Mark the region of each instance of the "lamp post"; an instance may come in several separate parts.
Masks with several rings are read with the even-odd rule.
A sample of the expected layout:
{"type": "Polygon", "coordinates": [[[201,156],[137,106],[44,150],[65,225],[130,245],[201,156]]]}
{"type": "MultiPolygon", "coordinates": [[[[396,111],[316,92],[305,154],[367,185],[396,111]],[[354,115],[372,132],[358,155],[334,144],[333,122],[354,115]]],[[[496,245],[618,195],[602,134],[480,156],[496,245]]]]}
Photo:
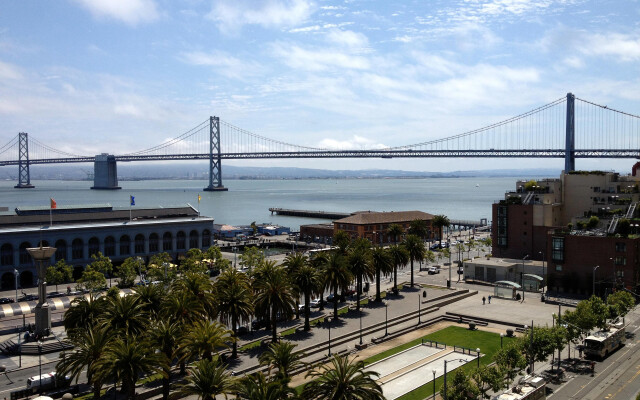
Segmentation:
{"type": "Polygon", "coordinates": [[[477,356],[477,366],[479,369],[480,365],[480,348],[476,348],[477,356]]]}
{"type": "Polygon", "coordinates": [[[545,285],[545,286],[543,286],[542,294],[544,294],[545,290],[546,284],[546,260],[544,251],[541,251],[538,253],[542,254],[543,262],[543,281],[545,285]]]}
{"type": "Polygon", "coordinates": [[[359,323],[360,327],[359,332],[359,344],[361,345],[363,344],[362,337],[362,311],[360,308],[359,315],[359,323]]]}
{"type": "Polygon", "coordinates": [[[388,301],[384,301],[385,309],[385,338],[388,334],[388,301]]]}
{"type": "Polygon", "coordinates": [[[596,271],[599,267],[599,265],[598,265],[593,268],[593,275],[592,280],[593,278],[592,289],[592,295],[595,295],[595,281],[596,271]]]}
{"type": "Polygon", "coordinates": [[[46,283],[45,279],[46,275],[46,265],[55,252],[57,248],[49,247],[42,247],[28,248],[26,249],[37,265],[38,285],[38,302],[35,308],[35,315],[36,335],[42,337],[49,334],[51,327],[51,315],[48,303],[46,301],[46,283]]]}
{"type": "Polygon", "coordinates": [[[331,354],[331,324],[330,317],[327,317],[327,321],[326,319],[328,330],[328,337],[329,335],[328,344],[328,355],[330,358],[331,354]]]}
{"type": "Polygon", "coordinates": [[[41,394],[42,392],[42,364],[41,359],[42,345],[42,341],[38,341],[38,345],[39,365],[39,384],[38,393],[41,394]]]}
{"type": "Polygon", "coordinates": [[[433,400],[435,400],[436,388],[436,369],[432,370],[433,378],[433,400]]]}
{"type": "Polygon", "coordinates": [[[16,269],[14,269],[15,285],[15,298],[16,304],[18,301],[18,281],[19,271],[16,269]]]}
{"type": "Polygon", "coordinates": [[[441,397],[445,400],[447,400],[447,363],[450,362],[457,361],[461,361],[465,363],[467,362],[467,360],[461,359],[455,359],[453,360],[444,360],[444,387],[443,392],[441,397]]]}
{"type": "Polygon", "coordinates": [[[421,323],[421,304],[420,293],[418,293],[418,325],[421,323]]]}
{"type": "Polygon", "coordinates": [[[522,271],[521,276],[522,294],[522,298],[523,302],[525,298],[524,276],[524,273],[525,269],[524,265],[525,259],[526,259],[530,256],[528,254],[524,256],[522,260],[522,271]]]}
{"type": "Polygon", "coordinates": [[[141,266],[143,262],[143,259],[139,256],[137,256],[136,259],[138,269],[139,277],[140,282],[141,282],[144,284],[141,272],[141,266]]]}

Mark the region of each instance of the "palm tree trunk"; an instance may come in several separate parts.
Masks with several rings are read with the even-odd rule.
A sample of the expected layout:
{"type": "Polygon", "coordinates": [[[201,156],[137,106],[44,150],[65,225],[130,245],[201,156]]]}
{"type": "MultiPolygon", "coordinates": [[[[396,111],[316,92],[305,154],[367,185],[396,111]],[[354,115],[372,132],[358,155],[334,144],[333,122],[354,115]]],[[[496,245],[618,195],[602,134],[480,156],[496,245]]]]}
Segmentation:
{"type": "Polygon", "coordinates": [[[310,306],[310,293],[306,291],[305,296],[305,304],[304,311],[305,317],[304,330],[309,332],[310,328],[309,318],[310,306]]]}
{"type": "Polygon", "coordinates": [[[413,289],[414,283],[414,262],[413,258],[410,259],[411,265],[411,286],[413,289]]]}
{"type": "Polygon", "coordinates": [[[320,305],[319,309],[320,311],[324,310],[324,288],[322,293],[320,293],[320,305]]]}
{"type": "Polygon", "coordinates": [[[337,320],[338,318],[338,293],[337,286],[334,290],[334,320],[337,320]]]}
{"type": "Polygon", "coordinates": [[[356,286],[357,300],[356,311],[360,312],[360,303],[361,291],[361,287],[362,275],[358,275],[357,277],[356,286]]]}
{"type": "Polygon", "coordinates": [[[272,306],[272,311],[271,309],[272,317],[272,343],[276,343],[277,341],[277,335],[276,316],[276,312],[275,307],[272,306]]]}
{"type": "Polygon", "coordinates": [[[235,358],[237,357],[237,326],[238,320],[237,322],[237,317],[234,312],[234,315],[232,315],[232,324],[233,338],[235,339],[232,344],[232,357],[235,358]]]}
{"type": "Polygon", "coordinates": [[[376,271],[376,296],[375,300],[376,302],[380,302],[381,301],[380,290],[380,277],[381,273],[380,268],[377,268],[376,271]]]}
{"type": "Polygon", "coordinates": [[[296,319],[298,319],[300,318],[299,303],[298,297],[297,296],[295,303],[295,307],[296,319]]]}
{"type": "Polygon", "coordinates": [[[394,268],[394,285],[393,290],[395,295],[398,286],[397,279],[397,273],[398,265],[395,265],[394,268]]]}
{"type": "Polygon", "coordinates": [[[94,400],[99,400],[101,396],[101,387],[102,385],[98,383],[94,383],[93,388],[93,396],[94,400]]]}
{"type": "MultiPolygon", "coordinates": [[[[169,396],[170,392],[170,381],[168,377],[162,379],[162,383],[163,391],[162,389],[163,400],[167,400],[169,396]]],[[[167,372],[168,376],[170,376],[170,369],[168,369],[164,372],[167,372]]]]}

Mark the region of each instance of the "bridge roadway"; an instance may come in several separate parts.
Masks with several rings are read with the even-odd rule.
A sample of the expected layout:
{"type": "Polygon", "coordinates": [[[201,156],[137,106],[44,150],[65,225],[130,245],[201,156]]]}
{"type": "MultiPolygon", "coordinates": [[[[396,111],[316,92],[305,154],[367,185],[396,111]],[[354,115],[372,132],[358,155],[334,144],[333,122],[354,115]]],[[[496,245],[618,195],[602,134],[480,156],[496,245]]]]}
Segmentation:
{"type": "MultiPolygon", "coordinates": [[[[566,149],[539,149],[529,150],[507,149],[472,150],[415,150],[411,149],[399,150],[392,149],[388,150],[337,150],[294,152],[263,152],[241,153],[221,153],[220,158],[225,160],[240,159],[267,159],[271,158],[286,159],[309,158],[565,158],[566,149]]],[[[192,154],[137,155],[116,155],[114,159],[118,162],[152,161],[173,160],[209,160],[211,156],[209,153],[196,153],[192,154]]],[[[618,149],[578,149],[573,152],[575,158],[640,158],[640,150],[618,149]]],[[[79,156],[73,157],[38,159],[29,159],[28,164],[89,163],[95,161],[95,156],[79,156]]],[[[0,161],[0,166],[18,165],[20,160],[10,160],[8,161],[0,161]]]]}

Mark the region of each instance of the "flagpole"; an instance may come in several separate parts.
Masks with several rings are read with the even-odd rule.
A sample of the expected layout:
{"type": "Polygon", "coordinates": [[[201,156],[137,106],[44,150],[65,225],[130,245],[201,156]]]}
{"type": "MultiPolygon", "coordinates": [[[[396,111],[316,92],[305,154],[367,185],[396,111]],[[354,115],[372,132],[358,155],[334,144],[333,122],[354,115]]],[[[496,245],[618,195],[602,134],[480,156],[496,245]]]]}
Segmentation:
{"type": "Polygon", "coordinates": [[[130,194],[129,210],[130,218],[130,222],[132,219],[132,213],[131,209],[132,205],[131,202],[132,204],[132,197],[130,194]]]}
{"type": "Polygon", "coordinates": [[[50,205],[50,226],[52,226],[52,209],[50,205]]]}

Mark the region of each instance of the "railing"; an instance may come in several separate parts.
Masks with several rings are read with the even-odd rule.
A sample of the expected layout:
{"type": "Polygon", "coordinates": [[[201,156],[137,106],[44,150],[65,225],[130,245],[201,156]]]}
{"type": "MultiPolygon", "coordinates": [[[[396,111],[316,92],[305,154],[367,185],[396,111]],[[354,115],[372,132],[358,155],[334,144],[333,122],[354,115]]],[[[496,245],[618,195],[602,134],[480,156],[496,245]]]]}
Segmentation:
{"type": "Polygon", "coordinates": [[[430,347],[435,347],[436,349],[440,349],[440,348],[444,349],[448,348],[446,344],[435,341],[428,340],[424,339],[421,339],[421,343],[422,345],[426,345],[430,347]]]}

